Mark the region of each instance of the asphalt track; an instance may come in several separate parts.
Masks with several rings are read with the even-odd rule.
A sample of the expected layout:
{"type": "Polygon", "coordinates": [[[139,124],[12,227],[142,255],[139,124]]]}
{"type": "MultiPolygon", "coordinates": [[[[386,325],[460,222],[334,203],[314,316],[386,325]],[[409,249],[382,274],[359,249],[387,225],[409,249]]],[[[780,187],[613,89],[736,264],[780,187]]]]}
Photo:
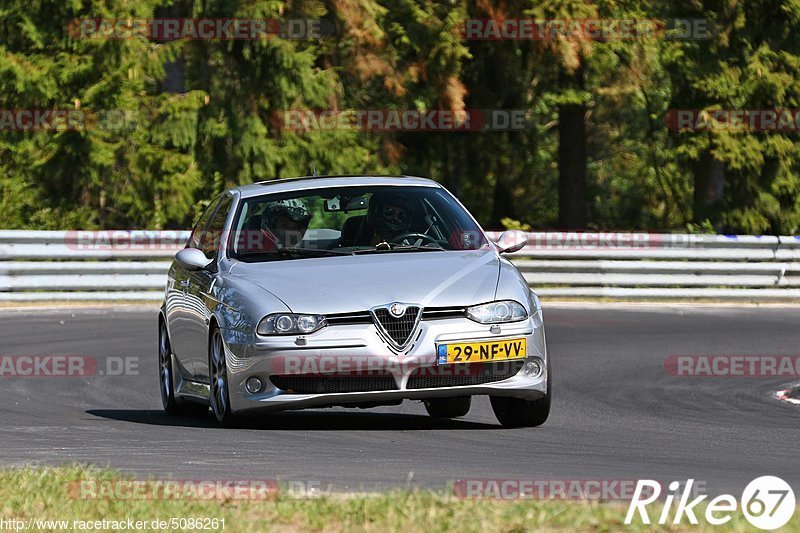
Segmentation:
{"type": "Polygon", "coordinates": [[[664,370],[665,358],[675,354],[800,355],[800,308],[712,307],[599,305],[583,308],[573,305],[545,306],[545,318],[554,371],[555,400],[549,422],[536,429],[503,429],[497,424],[486,398],[477,398],[467,417],[453,421],[431,420],[418,402],[371,410],[341,408],[279,414],[248,422],[243,428],[228,430],[216,427],[210,416],[203,420],[170,418],[161,412],[157,375],[155,309],[0,310],[0,354],[81,354],[98,358],[115,357],[139,358],[138,375],[70,377],[0,377],[0,466],[78,462],[108,466],[141,476],[172,477],[178,479],[261,479],[302,480],[338,490],[374,490],[395,486],[442,487],[455,479],[615,479],[702,480],[710,492],[731,491],[737,494],[754,477],[777,474],[797,489],[800,485],[800,456],[796,450],[800,437],[800,406],[777,401],[774,393],[795,381],[787,378],[675,377],[664,370]]]}

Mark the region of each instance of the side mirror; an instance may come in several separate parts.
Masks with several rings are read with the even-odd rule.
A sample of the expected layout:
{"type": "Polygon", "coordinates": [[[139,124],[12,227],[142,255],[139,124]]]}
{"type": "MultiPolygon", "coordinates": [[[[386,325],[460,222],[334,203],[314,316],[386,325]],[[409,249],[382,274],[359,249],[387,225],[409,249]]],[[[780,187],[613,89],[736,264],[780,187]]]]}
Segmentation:
{"type": "Polygon", "coordinates": [[[519,251],[526,245],[528,241],[526,232],[519,230],[508,230],[501,234],[496,244],[499,250],[499,253],[510,253],[519,251]]]}
{"type": "Polygon", "coordinates": [[[212,260],[208,259],[202,251],[196,248],[186,248],[181,250],[176,254],[175,259],[180,265],[190,271],[203,270],[211,264],[212,260]]]}

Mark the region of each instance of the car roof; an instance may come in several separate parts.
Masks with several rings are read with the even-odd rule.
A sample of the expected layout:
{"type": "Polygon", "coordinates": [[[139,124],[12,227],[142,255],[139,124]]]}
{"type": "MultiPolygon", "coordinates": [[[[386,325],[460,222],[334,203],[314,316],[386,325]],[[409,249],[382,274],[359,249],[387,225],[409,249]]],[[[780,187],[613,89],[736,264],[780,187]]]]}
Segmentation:
{"type": "Polygon", "coordinates": [[[310,176],[270,180],[241,186],[233,188],[232,191],[238,191],[242,198],[246,198],[268,194],[332,187],[355,186],[408,186],[441,187],[436,181],[425,178],[410,176],[401,176],[342,175],[338,176],[310,176]]]}

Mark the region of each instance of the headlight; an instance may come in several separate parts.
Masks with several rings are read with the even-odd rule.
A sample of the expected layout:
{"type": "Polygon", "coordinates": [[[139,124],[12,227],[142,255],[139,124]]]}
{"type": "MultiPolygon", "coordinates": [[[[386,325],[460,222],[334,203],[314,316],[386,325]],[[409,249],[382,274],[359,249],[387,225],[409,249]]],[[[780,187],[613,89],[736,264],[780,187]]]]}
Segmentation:
{"type": "Polygon", "coordinates": [[[480,305],[467,308],[466,313],[468,318],[474,321],[485,324],[492,324],[521,321],[529,317],[525,308],[517,302],[509,300],[504,300],[480,305]]]}
{"type": "Polygon", "coordinates": [[[327,326],[327,322],[324,316],[314,315],[283,313],[269,315],[262,319],[257,328],[257,333],[264,336],[275,335],[288,335],[309,334],[317,331],[327,326]]]}

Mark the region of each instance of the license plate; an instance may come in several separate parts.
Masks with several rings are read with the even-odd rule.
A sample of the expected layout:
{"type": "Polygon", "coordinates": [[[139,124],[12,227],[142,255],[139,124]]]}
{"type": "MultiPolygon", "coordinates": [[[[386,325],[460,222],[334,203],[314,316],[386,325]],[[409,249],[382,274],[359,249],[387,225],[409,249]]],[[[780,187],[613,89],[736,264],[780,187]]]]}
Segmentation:
{"type": "Polygon", "coordinates": [[[526,357],[526,338],[497,341],[492,341],[468,343],[440,344],[437,348],[437,358],[438,364],[471,363],[504,360],[520,359],[526,357]]]}

